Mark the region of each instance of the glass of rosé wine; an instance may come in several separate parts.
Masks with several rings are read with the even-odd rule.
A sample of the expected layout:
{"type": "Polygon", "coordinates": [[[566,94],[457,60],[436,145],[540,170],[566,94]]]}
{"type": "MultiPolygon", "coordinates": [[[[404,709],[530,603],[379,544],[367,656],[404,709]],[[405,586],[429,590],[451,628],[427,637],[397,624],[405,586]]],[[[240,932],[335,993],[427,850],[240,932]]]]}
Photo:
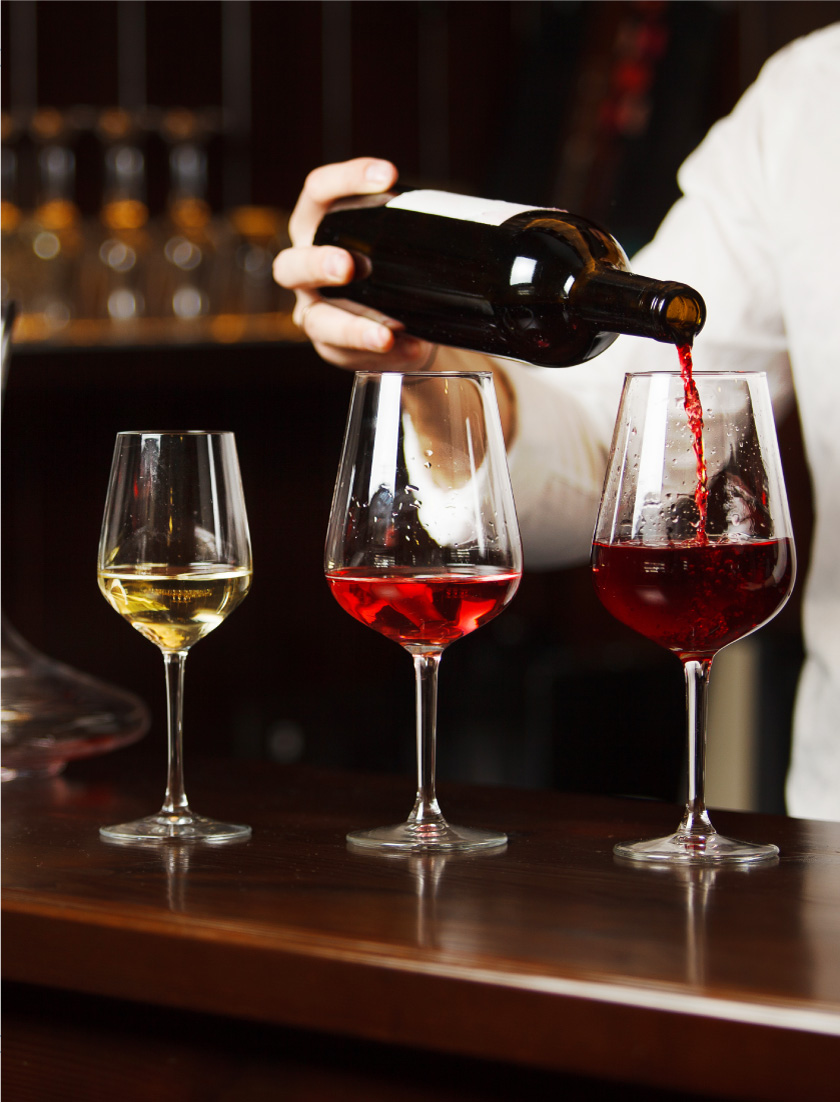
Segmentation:
{"type": "Polygon", "coordinates": [[[252,581],[251,544],[233,432],[137,432],[117,434],[98,552],[98,584],[109,604],[146,639],[161,649],[165,665],[168,726],[168,768],[166,794],[160,811],[138,820],[99,828],[105,840],[120,842],[206,841],[216,843],[245,839],[252,834],[250,826],[220,822],[194,813],[188,804],[183,779],[182,697],[185,661],[191,647],[222,623],[247,595],[252,581]]]}
{"type": "Polygon", "coordinates": [[[492,374],[484,372],[356,373],[326,539],[325,574],[334,598],[353,617],[404,647],[413,658],[416,690],[417,791],[413,810],[405,823],[348,834],[350,844],[386,852],[450,852],[479,850],[506,844],[505,833],[452,826],[444,819],[435,792],[437,680],[443,649],[498,615],[514,595],[522,575],[522,552],[492,374]]]}
{"type": "Polygon", "coordinates": [[[593,542],[592,567],[595,588],[602,603],[619,620],[675,654],[685,668],[688,747],[687,803],[677,832],[664,838],[618,844],[614,852],[621,858],[658,863],[748,863],[776,858],[778,847],[734,840],[716,833],[705,806],[704,787],[707,697],[712,660],[719,650],[766,624],[786,603],[795,579],[795,548],[767,381],[763,373],[691,373],[690,364],[683,372],[628,375],[625,379],[593,542]]]}

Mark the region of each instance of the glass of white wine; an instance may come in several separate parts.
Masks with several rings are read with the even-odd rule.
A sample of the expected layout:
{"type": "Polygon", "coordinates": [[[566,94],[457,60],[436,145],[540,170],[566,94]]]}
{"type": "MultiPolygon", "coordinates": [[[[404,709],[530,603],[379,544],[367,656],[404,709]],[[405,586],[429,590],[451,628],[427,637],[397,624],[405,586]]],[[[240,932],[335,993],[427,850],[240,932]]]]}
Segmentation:
{"type": "Polygon", "coordinates": [[[181,431],[130,431],[117,434],[98,555],[99,588],[115,610],[162,651],[165,665],[168,715],[168,778],[164,802],[159,812],[136,821],[101,828],[102,836],[112,841],[199,840],[222,842],[246,838],[252,830],[248,826],[218,822],[195,814],[188,805],[183,778],[182,701],[185,658],[193,645],[220,624],[240,603],[249,591],[252,577],[251,545],[234,435],[230,432],[181,431]]]}

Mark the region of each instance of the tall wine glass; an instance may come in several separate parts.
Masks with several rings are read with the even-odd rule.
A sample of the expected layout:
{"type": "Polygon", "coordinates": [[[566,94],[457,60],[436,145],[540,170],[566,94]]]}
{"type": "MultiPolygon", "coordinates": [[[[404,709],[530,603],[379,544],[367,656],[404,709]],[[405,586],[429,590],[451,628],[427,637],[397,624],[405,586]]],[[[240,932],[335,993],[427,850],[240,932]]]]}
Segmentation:
{"type": "Polygon", "coordinates": [[[234,435],[229,432],[148,432],[122,432],[117,435],[98,554],[98,580],[100,589],[113,608],[162,651],[165,665],[168,715],[168,781],[161,811],[136,821],[101,828],[101,835],[115,841],[191,839],[221,842],[248,837],[251,827],[218,822],[195,814],[188,805],[183,779],[182,700],[185,659],[191,647],[216,627],[241,603],[250,588],[252,573],[251,548],[234,435]]]}
{"type": "Polygon", "coordinates": [[[710,863],[760,861],[776,857],[778,848],[721,837],[712,825],[704,801],[705,747],[708,684],[713,657],[719,650],[769,621],[784,606],[795,581],[795,549],[767,382],[763,373],[696,373],[692,379],[673,372],[626,376],[593,543],[592,564],[596,591],[603,604],[618,619],[674,653],[683,664],[686,682],[688,733],[688,785],[685,812],[676,833],[667,837],[615,846],[617,856],[640,861],[710,863]]]}
{"type": "Polygon", "coordinates": [[[452,826],[443,818],[435,792],[437,680],[440,660],[445,647],[494,618],[513,597],[521,577],[521,546],[493,382],[491,373],[361,373],[356,374],[326,540],[325,571],[333,596],[347,612],[405,648],[414,659],[416,693],[417,792],[414,807],[406,823],[348,834],[351,844],[386,851],[469,851],[505,844],[506,834],[452,826]]]}

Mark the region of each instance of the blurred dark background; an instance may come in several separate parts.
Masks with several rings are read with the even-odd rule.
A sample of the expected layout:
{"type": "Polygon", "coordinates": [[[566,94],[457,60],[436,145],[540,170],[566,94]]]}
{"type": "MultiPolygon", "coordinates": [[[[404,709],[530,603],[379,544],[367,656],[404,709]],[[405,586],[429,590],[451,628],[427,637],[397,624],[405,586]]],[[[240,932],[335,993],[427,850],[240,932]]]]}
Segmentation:
{"type": "MultiPolygon", "coordinates": [[[[4,252],[39,201],[38,152],[46,140],[32,120],[47,108],[58,112],[74,154],[73,200],[83,225],[97,224],[108,186],[101,113],[121,108],[144,155],[143,195],[151,227],[167,217],[172,195],[172,111],[190,119],[204,159],[201,199],[213,221],[234,210],[270,210],[276,218],[275,248],[308,169],[323,162],[365,153],[390,157],[411,182],[575,210],[604,222],[631,253],[649,237],[676,196],[675,170],[715,119],[729,110],[769,55],[793,38],[840,18],[840,2],[461,2],[454,0],[157,3],[13,0],[2,4],[4,148],[4,252]]],[[[280,322],[268,336],[194,327],[133,327],[109,336],[100,329],[32,329],[14,347],[3,412],[3,608],[20,632],[46,654],[139,693],[153,710],[153,728],[140,743],[113,756],[115,772],[151,755],[164,760],[163,672],[160,654],[118,619],[96,591],[95,554],[114,435],[119,429],[156,427],[229,428],[237,433],[255,551],[255,586],[240,611],[189,657],[186,696],[187,752],[307,761],[336,767],[412,771],[412,672],[409,657],[338,610],[322,581],[322,545],[351,379],[324,364],[280,322]]],[[[594,597],[586,568],[528,574],[514,603],[500,619],[447,652],[441,676],[439,777],[673,798],[678,790],[683,748],[683,686],[674,658],[614,623],[594,597]]],[[[792,698],[801,649],[796,599],[761,637],[760,760],[755,806],[780,811],[792,698]]],[[[800,556],[805,563],[812,518],[795,416],[780,428],[800,556]]],[[[258,310],[288,320],[289,303],[280,296],[258,310]]]]}

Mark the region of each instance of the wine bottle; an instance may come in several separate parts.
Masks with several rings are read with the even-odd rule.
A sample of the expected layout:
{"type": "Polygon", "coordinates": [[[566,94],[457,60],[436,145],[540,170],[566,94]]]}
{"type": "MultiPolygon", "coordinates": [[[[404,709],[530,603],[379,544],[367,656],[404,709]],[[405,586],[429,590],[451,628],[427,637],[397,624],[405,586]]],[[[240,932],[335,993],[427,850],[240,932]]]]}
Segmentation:
{"type": "Polygon", "coordinates": [[[561,367],[585,362],[606,349],[622,332],[678,345],[690,344],[706,319],[702,296],[685,284],[651,279],[630,272],[626,255],[614,237],[591,221],[565,211],[535,208],[424,189],[350,198],[335,203],[318,227],[314,244],[341,246],[353,255],[356,272],[348,285],[320,289],[322,294],[352,309],[363,309],[400,322],[408,333],[427,340],[545,366],[561,367]]]}

